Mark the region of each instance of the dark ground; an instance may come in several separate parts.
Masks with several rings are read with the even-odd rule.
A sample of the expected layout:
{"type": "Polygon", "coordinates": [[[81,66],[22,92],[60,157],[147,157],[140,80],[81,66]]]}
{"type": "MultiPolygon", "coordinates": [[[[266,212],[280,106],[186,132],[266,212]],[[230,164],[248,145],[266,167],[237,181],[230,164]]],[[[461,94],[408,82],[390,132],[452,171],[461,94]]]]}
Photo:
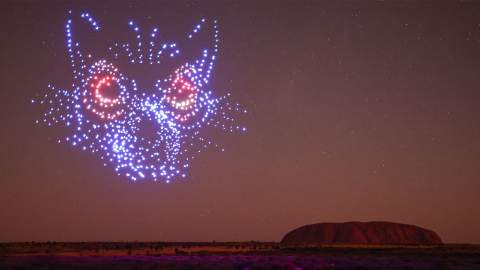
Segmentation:
{"type": "Polygon", "coordinates": [[[480,246],[472,245],[410,246],[323,246],[306,248],[281,246],[276,243],[247,242],[243,243],[164,243],[157,242],[145,243],[136,242],[102,243],[50,243],[8,243],[0,244],[0,269],[473,269],[480,269],[480,246]]]}

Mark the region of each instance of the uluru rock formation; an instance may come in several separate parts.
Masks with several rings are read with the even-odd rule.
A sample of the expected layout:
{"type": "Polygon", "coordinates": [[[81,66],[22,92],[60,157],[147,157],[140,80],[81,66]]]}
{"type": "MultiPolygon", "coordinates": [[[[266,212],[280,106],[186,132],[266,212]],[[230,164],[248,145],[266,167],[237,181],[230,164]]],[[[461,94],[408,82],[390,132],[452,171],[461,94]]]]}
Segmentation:
{"type": "Polygon", "coordinates": [[[344,223],[321,223],[302,226],[286,234],[281,241],[282,244],[289,245],[304,245],[327,244],[376,244],[399,245],[431,245],[442,244],[440,237],[433,231],[412,225],[387,222],[346,222],[344,223]]]}

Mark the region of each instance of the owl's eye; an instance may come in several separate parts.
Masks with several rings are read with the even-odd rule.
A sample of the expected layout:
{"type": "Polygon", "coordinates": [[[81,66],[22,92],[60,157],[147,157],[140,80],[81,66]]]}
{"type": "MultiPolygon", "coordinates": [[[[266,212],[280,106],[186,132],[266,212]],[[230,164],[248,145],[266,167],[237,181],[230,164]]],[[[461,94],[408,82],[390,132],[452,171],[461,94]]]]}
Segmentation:
{"type": "Polygon", "coordinates": [[[169,86],[165,91],[165,100],[171,109],[171,113],[173,117],[177,120],[181,122],[187,121],[190,117],[195,116],[195,112],[199,110],[196,108],[199,89],[195,84],[192,79],[192,70],[183,67],[176,70],[174,73],[169,86]]]}
{"type": "Polygon", "coordinates": [[[126,92],[121,78],[117,73],[117,71],[112,65],[108,65],[103,61],[99,61],[93,66],[92,75],[87,78],[82,94],[83,102],[87,109],[102,119],[114,120],[124,113],[122,106],[125,102],[124,97],[126,92]]]}
{"type": "Polygon", "coordinates": [[[119,91],[118,86],[118,80],[116,77],[107,75],[100,78],[98,76],[94,76],[94,80],[90,85],[94,92],[94,103],[98,104],[104,108],[108,108],[120,103],[120,100],[118,96],[119,91]]]}

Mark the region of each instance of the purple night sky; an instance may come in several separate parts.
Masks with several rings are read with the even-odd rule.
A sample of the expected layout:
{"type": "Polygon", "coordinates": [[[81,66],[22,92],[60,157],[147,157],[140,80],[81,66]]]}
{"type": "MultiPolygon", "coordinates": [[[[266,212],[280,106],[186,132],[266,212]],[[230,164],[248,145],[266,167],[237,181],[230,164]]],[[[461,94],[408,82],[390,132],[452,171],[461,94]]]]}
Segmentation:
{"type": "MultiPolygon", "coordinates": [[[[7,1],[0,4],[1,35],[0,150],[0,241],[222,241],[279,240],[288,231],[300,225],[321,222],[384,220],[418,225],[437,231],[445,242],[480,243],[480,3],[336,1],[163,1],[7,1]],[[128,31],[127,21],[133,19],[141,25],[160,27],[167,39],[185,33],[202,17],[218,19],[220,30],[220,49],[213,73],[211,88],[229,92],[249,113],[241,119],[248,130],[246,134],[211,135],[225,147],[225,153],[212,148],[202,153],[191,163],[187,179],[173,182],[133,181],[116,175],[93,155],[56,142],[56,137],[67,132],[61,128],[51,129],[34,125],[42,112],[30,103],[31,99],[45,92],[49,83],[66,89],[71,83],[71,69],[65,49],[65,24],[68,9],[91,12],[104,26],[105,40],[128,31]]],[[[136,70],[148,80],[152,71],[136,70]]]]}

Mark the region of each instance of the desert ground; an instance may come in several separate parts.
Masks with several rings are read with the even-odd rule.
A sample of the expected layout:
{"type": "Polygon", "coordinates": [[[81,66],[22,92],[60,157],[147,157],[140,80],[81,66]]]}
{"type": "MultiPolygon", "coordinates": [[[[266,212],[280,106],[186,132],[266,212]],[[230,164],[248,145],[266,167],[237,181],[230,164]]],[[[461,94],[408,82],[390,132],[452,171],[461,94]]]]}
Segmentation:
{"type": "Polygon", "coordinates": [[[326,245],[305,247],[291,246],[283,246],[277,243],[266,242],[196,243],[136,242],[84,242],[72,243],[50,242],[41,243],[30,242],[26,243],[0,243],[0,269],[147,269],[297,269],[419,269],[480,269],[480,245],[469,245],[447,244],[435,246],[366,246],[344,245],[326,245]]]}

